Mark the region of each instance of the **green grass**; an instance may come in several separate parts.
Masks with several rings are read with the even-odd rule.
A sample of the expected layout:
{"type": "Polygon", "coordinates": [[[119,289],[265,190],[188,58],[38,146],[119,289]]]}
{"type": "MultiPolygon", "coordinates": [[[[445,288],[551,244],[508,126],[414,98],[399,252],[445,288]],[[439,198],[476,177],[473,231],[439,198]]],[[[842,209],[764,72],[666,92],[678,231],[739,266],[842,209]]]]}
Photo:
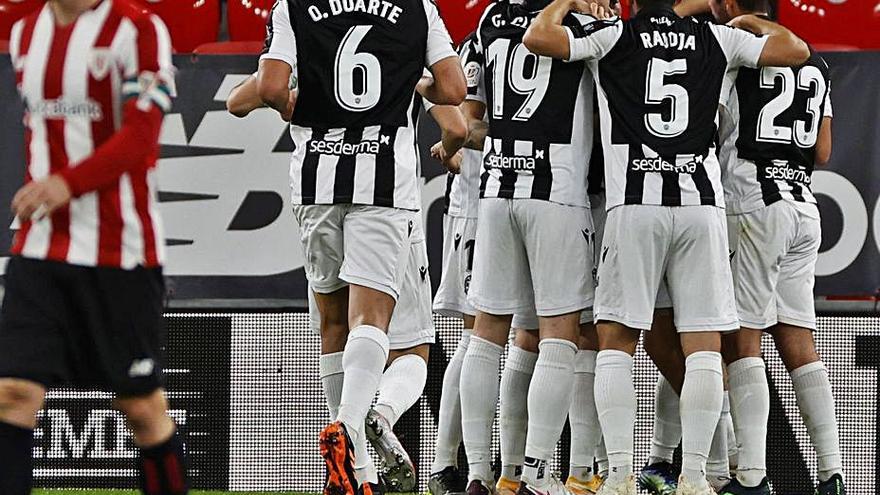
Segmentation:
{"type": "MultiPolygon", "coordinates": [[[[58,489],[54,490],[44,489],[34,489],[31,495],[140,495],[140,492],[135,490],[104,490],[82,489],[58,489]]],[[[310,494],[291,492],[238,492],[210,491],[192,490],[189,495],[316,495],[310,494]]]]}

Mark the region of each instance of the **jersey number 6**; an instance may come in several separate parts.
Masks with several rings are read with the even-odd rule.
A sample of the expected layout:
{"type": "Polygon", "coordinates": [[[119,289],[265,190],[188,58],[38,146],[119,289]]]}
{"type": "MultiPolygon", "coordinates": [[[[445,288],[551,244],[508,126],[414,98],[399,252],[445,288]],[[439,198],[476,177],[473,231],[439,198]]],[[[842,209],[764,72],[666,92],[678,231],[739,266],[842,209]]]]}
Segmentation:
{"type": "Polygon", "coordinates": [[[380,61],[373,55],[366,52],[357,52],[358,48],[367,34],[373,26],[369,25],[360,25],[350,28],[341,42],[335,57],[334,80],[335,95],[338,104],[344,109],[355,112],[362,112],[370,110],[378,104],[381,97],[381,89],[382,71],[380,61]]]}

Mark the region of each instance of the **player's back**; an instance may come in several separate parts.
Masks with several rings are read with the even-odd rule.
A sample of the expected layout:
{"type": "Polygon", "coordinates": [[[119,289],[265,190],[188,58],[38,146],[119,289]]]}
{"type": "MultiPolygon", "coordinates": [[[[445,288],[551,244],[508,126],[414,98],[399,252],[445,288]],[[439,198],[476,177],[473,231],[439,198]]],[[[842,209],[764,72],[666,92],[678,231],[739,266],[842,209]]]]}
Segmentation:
{"type": "Polygon", "coordinates": [[[420,172],[415,132],[420,100],[414,89],[424,69],[447,57],[455,55],[448,35],[435,5],[429,0],[279,0],[274,8],[263,58],[276,59],[289,64],[297,81],[297,98],[291,122],[291,133],[296,149],[292,158],[291,174],[294,204],[357,204],[395,207],[416,210],[420,208],[419,179],[420,172]]]}
{"type": "Polygon", "coordinates": [[[820,126],[823,118],[831,116],[829,67],[822,57],[812,51],[809,61],[798,67],[766,67],[759,69],[743,68],[739,70],[727,101],[721,130],[722,148],[720,157],[726,172],[724,179],[726,198],[732,213],[744,213],[781,200],[815,203],[810,187],[820,126]]]}
{"type": "Polygon", "coordinates": [[[723,194],[718,163],[714,153],[715,123],[723,80],[728,68],[756,62],[761,46],[742,43],[743,32],[733,34],[734,29],[678,17],[670,7],[652,5],[627,22],[618,20],[598,21],[585,27],[587,38],[599,37],[606,48],[598,48],[591,65],[597,73],[600,112],[603,128],[603,143],[607,162],[608,208],[621,204],[688,205],[723,205],[723,194]]]}
{"type": "MultiPolygon", "coordinates": [[[[527,28],[547,2],[536,0],[521,3],[498,2],[489,6],[483,15],[477,30],[477,49],[481,53],[485,97],[490,125],[484,155],[484,173],[482,179],[482,197],[543,199],[564,204],[587,206],[587,171],[592,144],[592,113],[593,85],[590,74],[583,62],[569,63],[531,53],[522,42],[527,28]]],[[[573,27],[579,25],[573,15],[567,15],[565,24],[573,27]]]]}

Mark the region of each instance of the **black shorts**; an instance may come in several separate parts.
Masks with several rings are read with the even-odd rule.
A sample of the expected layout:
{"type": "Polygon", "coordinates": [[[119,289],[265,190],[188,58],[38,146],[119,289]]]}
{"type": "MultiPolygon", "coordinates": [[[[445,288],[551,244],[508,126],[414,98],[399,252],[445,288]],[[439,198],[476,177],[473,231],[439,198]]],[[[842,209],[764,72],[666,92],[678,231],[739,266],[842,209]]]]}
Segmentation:
{"type": "Polygon", "coordinates": [[[55,262],[13,257],[8,264],[5,279],[5,296],[0,313],[0,377],[25,379],[51,387],[64,385],[110,391],[124,397],[143,396],[162,386],[161,348],[164,338],[163,314],[164,298],[164,282],[161,269],[138,268],[133,270],[98,267],[84,267],[55,262]]]}

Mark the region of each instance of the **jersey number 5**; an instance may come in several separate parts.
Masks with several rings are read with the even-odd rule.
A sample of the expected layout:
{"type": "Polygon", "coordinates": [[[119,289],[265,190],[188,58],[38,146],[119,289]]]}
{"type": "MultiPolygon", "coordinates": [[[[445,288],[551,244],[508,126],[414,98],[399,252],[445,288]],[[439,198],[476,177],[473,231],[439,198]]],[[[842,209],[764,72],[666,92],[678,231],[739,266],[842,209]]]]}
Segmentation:
{"type": "Polygon", "coordinates": [[[689,97],[686,89],[679,84],[665,84],[665,76],[685,74],[687,70],[687,62],[684,58],[668,61],[653,57],[648,63],[646,81],[645,104],[654,105],[663,104],[667,99],[670,103],[669,119],[665,119],[661,113],[646,113],[644,117],[645,126],[652,134],[661,138],[672,138],[683,134],[687,129],[689,121],[689,97]]]}
{"type": "Polygon", "coordinates": [[[341,42],[336,54],[334,70],[335,74],[334,79],[335,96],[338,104],[344,109],[354,112],[364,112],[373,108],[378,104],[381,97],[382,75],[381,65],[378,59],[370,53],[357,51],[364,38],[373,26],[369,25],[360,25],[350,28],[341,42]]]}

